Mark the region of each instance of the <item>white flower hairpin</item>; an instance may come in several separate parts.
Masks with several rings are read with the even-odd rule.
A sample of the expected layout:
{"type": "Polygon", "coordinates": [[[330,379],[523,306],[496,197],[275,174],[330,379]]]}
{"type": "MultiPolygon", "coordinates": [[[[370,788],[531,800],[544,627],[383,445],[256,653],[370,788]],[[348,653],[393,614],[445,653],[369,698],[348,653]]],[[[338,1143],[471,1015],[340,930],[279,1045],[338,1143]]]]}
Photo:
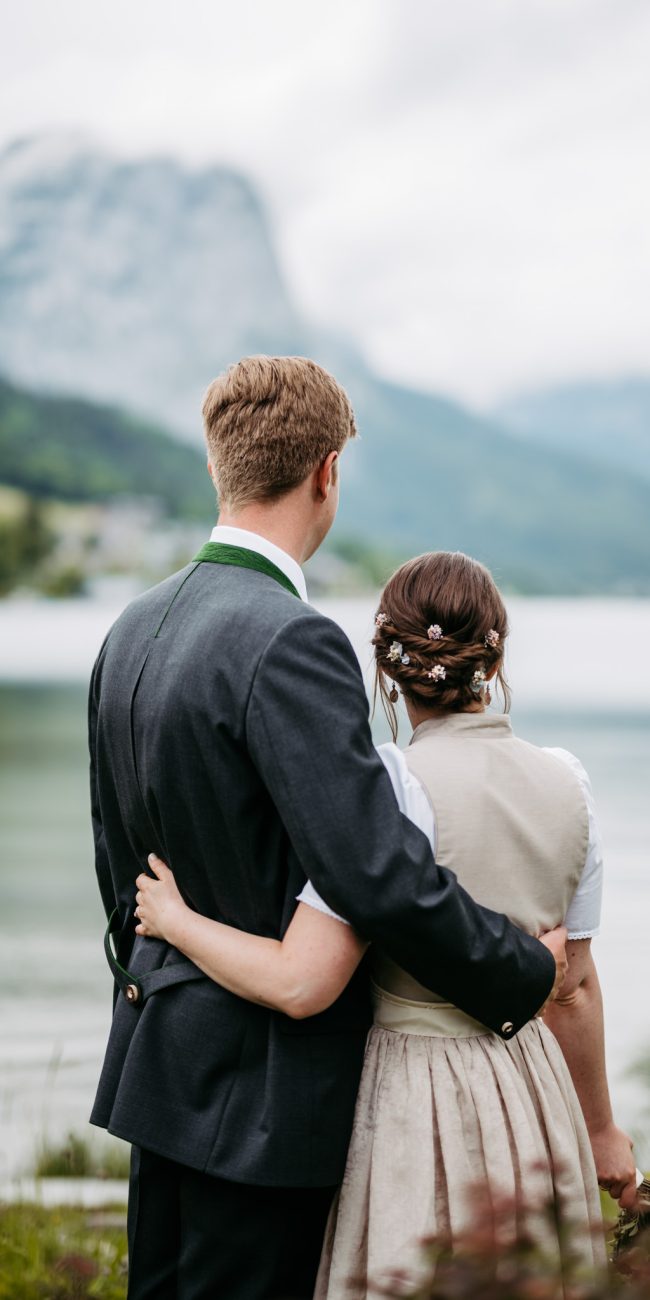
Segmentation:
{"type": "Polygon", "coordinates": [[[389,661],[393,663],[401,662],[402,664],[407,665],[410,663],[410,657],[404,653],[402,644],[396,641],[393,641],[388,651],[386,656],[389,661]]]}
{"type": "Polygon", "coordinates": [[[442,681],[446,679],[446,670],[444,666],[440,664],[437,664],[433,667],[425,672],[425,676],[435,682],[442,681]]]}
{"type": "Polygon", "coordinates": [[[430,640],[435,641],[443,638],[443,632],[439,624],[432,624],[427,630],[427,635],[430,640]]]}
{"type": "Polygon", "coordinates": [[[499,633],[494,629],[490,629],[485,636],[484,643],[487,648],[495,648],[499,645],[500,639],[499,633]]]}
{"type": "Polygon", "coordinates": [[[376,627],[381,628],[387,621],[387,614],[381,611],[376,614],[375,623],[376,627]]]}
{"type": "Polygon", "coordinates": [[[486,675],[483,668],[478,668],[474,673],[470,682],[470,688],[477,696],[484,689],[486,682],[486,675]]]}

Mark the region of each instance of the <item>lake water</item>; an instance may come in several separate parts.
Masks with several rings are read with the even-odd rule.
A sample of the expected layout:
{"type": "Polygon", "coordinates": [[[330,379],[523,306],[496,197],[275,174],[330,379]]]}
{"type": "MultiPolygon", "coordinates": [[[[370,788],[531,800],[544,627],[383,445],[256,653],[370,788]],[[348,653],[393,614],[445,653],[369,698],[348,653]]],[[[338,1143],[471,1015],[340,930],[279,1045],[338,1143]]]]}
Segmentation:
{"type": "MultiPolygon", "coordinates": [[[[102,951],[103,916],[96,889],[88,821],[85,728],[85,683],[92,659],[118,607],[98,603],[6,601],[0,611],[0,1181],[29,1164],[35,1146],[46,1134],[53,1138],[86,1124],[110,1018],[111,986],[102,951]]],[[[642,1158],[650,1161],[650,1144],[643,1139],[644,1089],[625,1076],[632,1059],[650,1046],[650,1025],[647,1007],[647,936],[650,919],[650,881],[648,872],[650,764],[650,601],[510,601],[513,627],[509,673],[515,691],[513,717],[519,733],[535,742],[565,746],[578,754],[592,775],[607,849],[607,874],[603,930],[594,947],[605,996],[610,1079],[619,1120],[640,1133],[642,1158]]],[[[344,626],[366,668],[373,606],[370,600],[320,601],[321,607],[344,626]]],[[[385,723],[376,720],[376,739],[386,739],[385,723]]]]}

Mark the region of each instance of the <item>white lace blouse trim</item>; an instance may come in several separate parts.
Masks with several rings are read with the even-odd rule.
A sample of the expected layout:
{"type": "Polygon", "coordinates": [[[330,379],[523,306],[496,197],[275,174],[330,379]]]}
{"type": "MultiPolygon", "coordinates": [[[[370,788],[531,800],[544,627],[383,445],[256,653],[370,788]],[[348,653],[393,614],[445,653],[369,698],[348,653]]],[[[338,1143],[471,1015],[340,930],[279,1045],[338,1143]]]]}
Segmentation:
{"type": "MultiPolygon", "coordinates": [[[[599,933],[602,900],[603,868],[602,844],[596,817],[592,790],[588,775],[577,758],[568,751],[557,748],[550,748],[546,750],[571,768],[580,783],[587,807],[589,831],[587,855],[581,878],[565,918],[569,938],[573,940],[590,939],[599,933]]],[[[399,808],[427,837],[435,854],[436,844],[435,821],[433,810],[425,791],[408,767],[402,752],[393,742],[378,746],[378,752],[389,774],[399,808]]],[[[347,923],[326,904],[309,880],[298,896],[298,900],[335,919],[347,923]]]]}

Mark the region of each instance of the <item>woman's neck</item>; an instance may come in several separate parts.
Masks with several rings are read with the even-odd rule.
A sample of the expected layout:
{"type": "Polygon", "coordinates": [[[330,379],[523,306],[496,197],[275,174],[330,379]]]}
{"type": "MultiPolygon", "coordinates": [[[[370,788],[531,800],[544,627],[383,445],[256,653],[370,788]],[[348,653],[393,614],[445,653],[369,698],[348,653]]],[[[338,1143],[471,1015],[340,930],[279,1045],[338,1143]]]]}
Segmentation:
{"type": "MultiPolygon", "coordinates": [[[[405,706],[413,732],[422,723],[429,720],[438,720],[451,715],[452,711],[436,709],[426,708],[416,705],[405,699],[405,706]]],[[[478,700],[473,704],[461,711],[453,711],[465,714],[485,713],[485,704],[483,700],[478,700]]]]}

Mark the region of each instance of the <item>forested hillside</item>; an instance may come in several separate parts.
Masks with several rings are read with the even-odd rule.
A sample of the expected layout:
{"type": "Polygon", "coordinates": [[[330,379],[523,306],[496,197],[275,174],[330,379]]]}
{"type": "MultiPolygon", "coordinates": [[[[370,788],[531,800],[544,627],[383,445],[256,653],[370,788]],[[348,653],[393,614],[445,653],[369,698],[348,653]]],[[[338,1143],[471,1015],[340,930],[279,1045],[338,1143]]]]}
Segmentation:
{"type": "MultiPolygon", "coordinates": [[[[463,549],[490,564],[505,587],[526,592],[647,592],[650,588],[650,482],[511,437],[453,404],[375,381],[356,404],[361,436],[343,456],[340,515],[328,545],[379,582],[394,561],[425,549],[463,549]]],[[[0,485],[21,489],[31,501],[114,502],[122,497],[151,503],[169,520],[197,521],[207,529],[214,515],[214,497],[203,453],[120,411],[81,400],[32,394],[0,381],[0,485]]]]}
{"type": "Polygon", "coordinates": [[[79,399],[32,394],[0,379],[0,483],[19,488],[37,498],[54,498],[67,501],[107,501],[120,494],[158,498],[170,516],[196,519],[207,518],[213,509],[214,495],[206,473],[204,456],[198,451],[162,433],[159,429],[107,406],[101,406],[79,399]]]}

